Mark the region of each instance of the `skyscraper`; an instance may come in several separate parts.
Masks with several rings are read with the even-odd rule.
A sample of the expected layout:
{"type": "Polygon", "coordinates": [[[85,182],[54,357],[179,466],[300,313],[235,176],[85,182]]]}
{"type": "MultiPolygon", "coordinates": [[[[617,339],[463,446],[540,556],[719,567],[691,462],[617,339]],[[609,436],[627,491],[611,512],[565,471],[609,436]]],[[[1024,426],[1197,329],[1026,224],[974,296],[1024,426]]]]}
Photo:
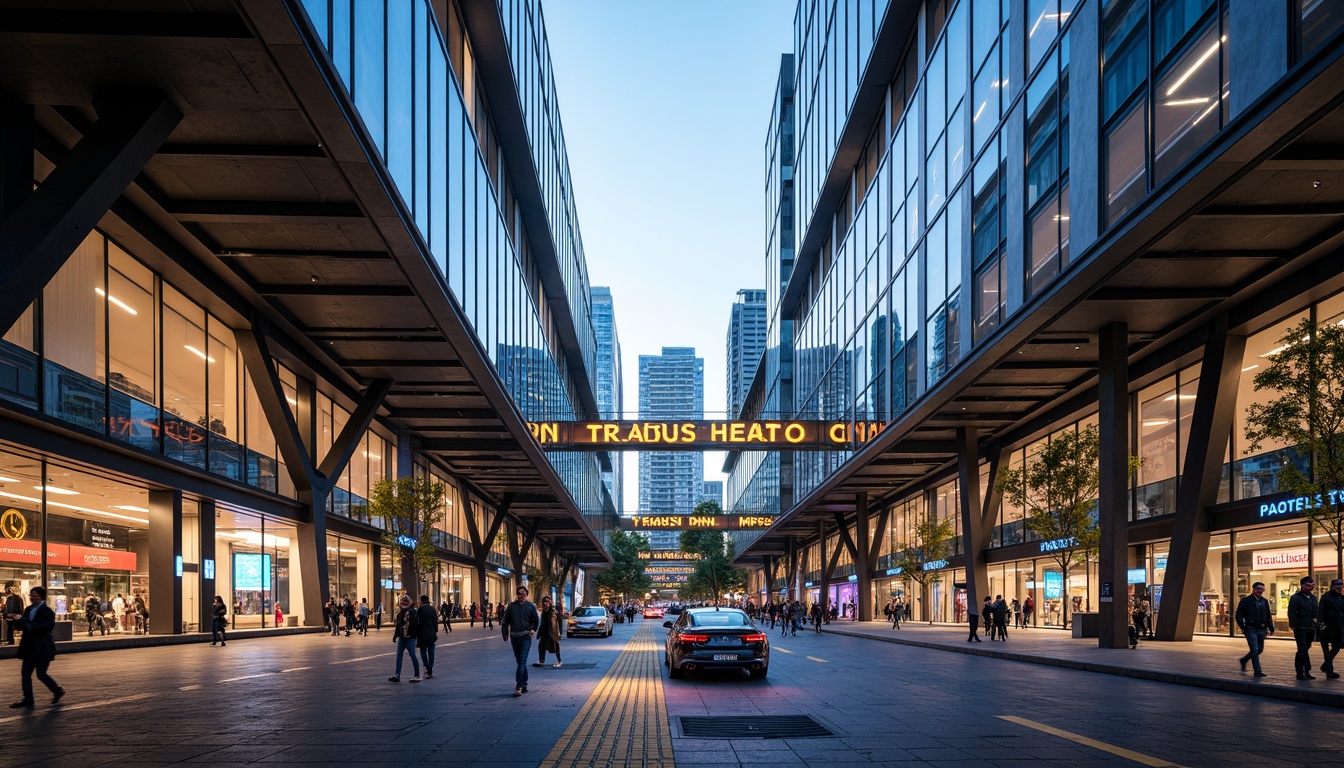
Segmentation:
{"type": "Polygon", "coordinates": [[[723,481],[704,481],[700,501],[701,503],[709,501],[713,501],[722,507],[723,503],[723,497],[724,485],[723,481]]]}
{"type": "MultiPolygon", "coordinates": [[[[704,418],[703,358],[696,357],[694,347],[663,347],[661,355],[641,355],[639,362],[639,418],[649,420],[690,420],[704,418]]],[[[701,498],[703,491],[703,453],[682,451],[652,451],[639,453],[639,505],[641,513],[690,514],[701,498]]],[[[654,549],[676,549],[679,535],[676,531],[651,534],[650,542],[654,549]]]]}
{"type": "MultiPolygon", "coordinates": [[[[621,348],[614,317],[614,307],[610,287],[594,286],[590,290],[592,316],[596,345],[596,361],[594,379],[599,416],[603,419],[621,419],[623,410],[621,348]]],[[[610,494],[618,513],[623,511],[623,452],[611,452],[611,471],[602,471],[602,479],[610,494]]]]}
{"type": "Polygon", "coordinates": [[[767,333],[767,300],[766,291],[762,289],[740,289],[732,306],[727,338],[727,417],[733,419],[739,416],[765,350],[767,333]]]}

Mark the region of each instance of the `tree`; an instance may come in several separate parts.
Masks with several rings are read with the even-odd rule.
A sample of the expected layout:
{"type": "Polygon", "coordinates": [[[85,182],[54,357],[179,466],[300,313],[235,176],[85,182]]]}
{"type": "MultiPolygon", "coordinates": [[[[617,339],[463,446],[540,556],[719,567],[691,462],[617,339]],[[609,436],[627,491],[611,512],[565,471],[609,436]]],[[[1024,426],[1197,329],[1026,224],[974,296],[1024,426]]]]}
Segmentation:
{"type": "MultiPolygon", "coordinates": [[[[554,587],[563,587],[563,582],[553,573],[538,567],[527,568],[527,578],[529,589],[537,602],[544,596],[548,596],[554,587]]],[[[563,600],[563,593],[559,598],[563,600]]]]}
{"type": "MultiPolygon", "coordinates": [[[[708,597],[716,606],[725,592],[744,589],[747,582],[747,572],[730,565],[735,553],[735,544],[724,531],[717,529],[684,530],[680,538],[680,548],[683,553],[694,553],[700,556],[691,575],[678,591],[683,595],[692,594],[704,599],[708,597]]],[[[716,501],[705,501],[696,506],[694,514],[698,516],[716,516],[722,514],[722,509],[716,501]]]]}
{"type": "MultiPolygon", "coordinates": [[[[1020,468],[1001,468],[993,486],[1009,502],[1025,511],[1025,526],[1042,540],[1050,543],[1049,558],[1059,565],[1066,591],[1061,602],[1063,623],[1067,627],[1069,604],[1067,586],[1071,569],[1085,562],[1100,546],[1100,528],[1097,516],[1097,502],[1100,484],[1100,437],[1096,427],[1089,426],[1075,430],[1067,430],[1051,438],[1041,453],[1020,468]]],[[[1127,456],[1128,473],[1132,474],[1142,465],[1142,458],[1127,456]]]]}
{"type": "Polygon", "coordinates": [[[597,575],[597,583],[600,590],[611,596],[620,596],[623,600],[632,594],[641,596],[652,587],[652,579],[644,573],[646,563],[638,557],[639,552],[649,551],[648,538],[638,533],[627,533],[621,530],[614,530],[611,534],[609,551],[614,564],[597,575]]]}
{"type": "Polygon", "coordinates": [[[1311,473],[1304,473],[1295,462],[1287,462],[1278,478],[1280,487],[1296,496],[1306,497],[1311,504],[1302,510],[1302,516],[1326,533],[1336,548],[1336,577],[1344,578],[1344,325],[1328,322],[1317,323],[1308,317],[1284,333],[1274,354],[1269,355],[1267,367],[1252,379],[1255,391],[1272,390],[1276,395],[1266,403],[1248,405],[1245,432],[1252,451],[1258,451],[1263,443],[1277,440],[1311,458],[1311,473]]]}
{"type": "Polygon", "coordinates": [[[403,588],[409,595],[419,590],[420,574],[434,570],[438,561],[437,547],[433,539],[436,526],[445,518],[444,486],[428,475],[379,480],[374,486],[368,504],[368,511],[371,518],[381,521],[383,530],[382,541],[400,562],[403,588]]]}
{"type": "Polygon", "coordinates": [[[951,541],[954,534],[953,522],[950,518],[940,520],[930,513],[917,518],[911,530],[911,540],[898,545],[895,566],[901,569],[900,573],[914,580],[920,587],[922,601],[925,608],[925,618],[932,624],[933,614],[928,598],[928,586],[941,578],[937,568],[925,569],[926,564],[938,562],[947,558],[951,551],[951,541]]]}

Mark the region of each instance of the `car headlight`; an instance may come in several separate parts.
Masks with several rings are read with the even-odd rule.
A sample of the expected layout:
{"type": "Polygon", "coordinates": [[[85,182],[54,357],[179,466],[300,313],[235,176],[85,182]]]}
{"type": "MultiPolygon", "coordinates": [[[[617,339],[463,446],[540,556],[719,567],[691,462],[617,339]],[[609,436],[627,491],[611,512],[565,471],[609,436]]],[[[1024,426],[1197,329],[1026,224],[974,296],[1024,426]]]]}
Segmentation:
{"type": "Polygon", "coordinates": [[[596,626],[600,627],[605,625],[605,620],[600,620],[596,622],[596,626]]]}

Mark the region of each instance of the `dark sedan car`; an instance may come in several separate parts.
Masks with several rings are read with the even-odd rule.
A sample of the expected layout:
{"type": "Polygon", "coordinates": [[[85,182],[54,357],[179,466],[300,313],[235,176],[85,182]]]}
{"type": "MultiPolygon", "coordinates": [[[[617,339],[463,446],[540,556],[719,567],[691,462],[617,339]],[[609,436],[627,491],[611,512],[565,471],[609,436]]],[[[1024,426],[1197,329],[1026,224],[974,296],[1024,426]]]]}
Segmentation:
{"type": "Polygon", "coordinates": [[[741,610],[709,607],[686,609],[676,621],[663,622],[668,630],[665,646],[665,661],[672,679],[681,679],[688,670],[731,668],[748,670],[752,678],[763,678],[767,675],[769,662],[769,645],[767,635],[753,624],[750,618],[741,610]]]}

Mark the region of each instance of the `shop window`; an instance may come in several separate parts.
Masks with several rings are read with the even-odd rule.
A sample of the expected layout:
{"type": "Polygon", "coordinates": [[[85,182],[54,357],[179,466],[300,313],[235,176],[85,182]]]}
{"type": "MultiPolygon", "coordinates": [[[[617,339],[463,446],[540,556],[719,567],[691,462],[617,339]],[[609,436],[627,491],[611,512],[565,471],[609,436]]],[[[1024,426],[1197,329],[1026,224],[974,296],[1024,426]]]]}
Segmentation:
{"type": "Polygon", "coordinates": [[[133,259],[115,244],[109,244],[108,282],[106,300],[108,305],[109,369],[108,377],[111,387],[146,403],[157,404],[157,389],[156,318],[153,273],[133,259]]]}
{"type": "Polygon", "coordinates": [[[37,358],[35,352],[35,305],[30,305],[0,341],[0,396],[34,409],[37,405],[37,358]]]}
{"type": "Polygon", "coordinates": [[[1308,468],[1307,457],[1294,447],[1280,441],[1266,440],[1253,452],[1246,437],[1246,413],[1250,403],[1265,404],[1275,395],[1271,390],[1255,391],[1253,377],[1267,365],[1269,357],[1279,349],[1281,336],[1305,317],[1305,313],[1299,313],[1247,338],[1237,397],[1236,417],[1232,438],[1233,447],[1232,488],[1234,498],[1243,499],[1272,494],[1279,490],[1278,477],[1286,463],[1296,464],[1305,473],[1308,468]]]}
{"type": "Polygon", "coordinates": [[[1220,79],[1219,33],[1217,23],[1211,23],[1166,70],[1156,81],[1154,120],[1154,152],[1153,175],[1155,184],[1167,177],[1218,132],[1220,119],[1218,107],[1227,96],[1226,72],[1220,79]]]}
{"type": "Polygon", "coordinates": [[[1146,192],[1147,183],[1144,120],[1146,112],[1144,100],[1140,101],[1105,134],[1106,210],[1108,223],[1113,223],[1140,201],[1146,192]]]}
{"type": "Polygon", "coordinates": [[[46,360],[45,403],[47,412],[68,422],[103,433],[106,408],[105,374],[106,356],[105,238],[95,232],[83,241],[43,291],[43,306],[59,307],[61,311],[44,313],[43,331],[46,360]]]}
{"type": "Polygon", "coordinates": [[[205,328],[205,313],[200,307],[166,284],[163,289],[163,323],[164,453],[172,458],[204,468],[206,464],[206,429],[208,422],[206,390],[207,368],[210,363],[205,328]]]}

